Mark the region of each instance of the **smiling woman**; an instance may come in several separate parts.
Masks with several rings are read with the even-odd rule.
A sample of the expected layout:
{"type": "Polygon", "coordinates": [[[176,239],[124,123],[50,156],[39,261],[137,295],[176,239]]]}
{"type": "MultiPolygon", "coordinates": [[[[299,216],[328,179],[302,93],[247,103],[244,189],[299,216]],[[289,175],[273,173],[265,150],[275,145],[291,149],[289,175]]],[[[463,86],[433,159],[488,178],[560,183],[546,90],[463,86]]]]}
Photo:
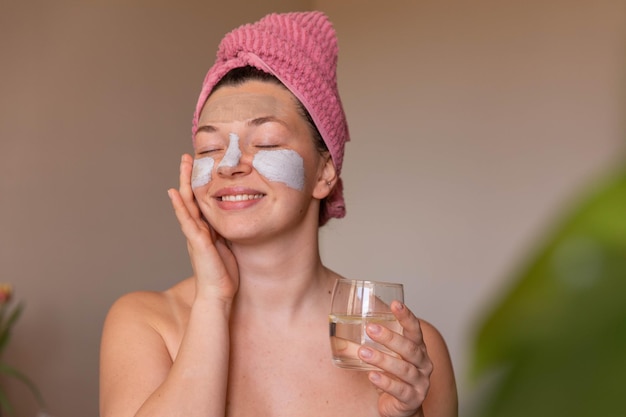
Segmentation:
{"type": "Polygon", "coordinates": [[[320,216],[320,201],[327,197],[337,176],[329,151],[318,152],[308,121],[299,110],[298,101],[292,93],[276,80],[272,82],[258,79],[259,70],[244,69],[252,77],[246,81],[233,84],[222,83],[212,91],[199,114],[194,142],[195,152],[195,161],[200,160],[201,166],[205,166],[207,157],[213,159],[214,169],[210,176],[211,180],[200,186],[192,187],[197,204],[207,220],[221,236],[232,242],[237,240],[232,231],[243,232],[252,236],[262,229],[256,231],[244,225],[264,226],[274,234],[280,230],[291,227],[304,218],[311,218],[306,224],[314,225],[320,216]]]}
{"type": "Polygon", "coordinates": [[[254,24],[243,26],[227,34],[220,45],[218,59],[205,78],[193,121],[194,155],[182,155],[178,190],[168,190],[176,216],[186,239],[194,275],[163,292],[139,292],[126,295],[116,302],[108,314],[102,338],[101,361],[101,416],[149,416],[313,416],[454,417],[458,410],[454,377],[445,342],[435,328],[416,317],[402,302],[392,302],[392,313],[402,331],[396,332],[371,323],[366,335],[385,349],[362,347],[358,351],[359,357],[376,369],[368,372],[351,371],[333,366],[328,331],[328,318],[331,289],[340,275],[321,264],[318,241],[319,227],[331,219],[346,215],[340,174],[348,130],[336,83],[337,42],[330,21],[320,12],[272,14],[254,24]]]}

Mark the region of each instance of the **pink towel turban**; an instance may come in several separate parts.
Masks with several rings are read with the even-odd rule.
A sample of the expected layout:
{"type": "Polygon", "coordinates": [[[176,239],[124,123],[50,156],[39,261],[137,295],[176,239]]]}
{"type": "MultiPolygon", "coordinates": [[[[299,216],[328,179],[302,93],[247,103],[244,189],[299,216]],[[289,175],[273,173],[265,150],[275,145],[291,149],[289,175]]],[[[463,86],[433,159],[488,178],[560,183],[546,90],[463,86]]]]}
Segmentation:
{"type": "MultiPolygon", "coordinates": [[[[349,140],[348,126],[337,87],[336,69],[338,56],[338,46],[335,32],[328,18],[321,12],[314,11],[267,15],[256,23],[243,25],[226,34],[219,45],[216,61],[206,74],[196,108],[193,121],[193,134],[195,134],[200,113],[213,88],[226,73],[235,68],[252,66],[276,76],[301,102],[310,114],[329,150],[339,177],[343,160],[345,142],[349,140]]],[[[331,218],[340,218],[345,216],[345,205],[341,178],[338,177],[337,184],[327,198],[320,217],[320,225],[324,224],[331,218]]]]}

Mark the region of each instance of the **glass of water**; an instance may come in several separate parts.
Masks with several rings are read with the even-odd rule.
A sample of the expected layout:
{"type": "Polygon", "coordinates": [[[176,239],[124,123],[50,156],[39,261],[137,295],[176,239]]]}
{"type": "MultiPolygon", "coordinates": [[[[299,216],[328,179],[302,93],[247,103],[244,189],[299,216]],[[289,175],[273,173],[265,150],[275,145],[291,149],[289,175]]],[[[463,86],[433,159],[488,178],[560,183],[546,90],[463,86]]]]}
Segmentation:
{"type": "Polygon", "coordinates": [[[343,368],[357,370],[379,370],[375,366],[362,362],[358,356],[358,350],[360,346],[368,346],[388,354],[396,355],[383,346],[373,341],[367,334],[365,329],[368,323],[374,323],[384,326],[397,333],[402,334],[402,328],[395,318],[390,308],[393,299],[404,303],[403,284],[395,283],[361,280],[338,279],[335,284],[332,296],[331,311],[329,316],[330,338],[334,365],[343,368]]]}

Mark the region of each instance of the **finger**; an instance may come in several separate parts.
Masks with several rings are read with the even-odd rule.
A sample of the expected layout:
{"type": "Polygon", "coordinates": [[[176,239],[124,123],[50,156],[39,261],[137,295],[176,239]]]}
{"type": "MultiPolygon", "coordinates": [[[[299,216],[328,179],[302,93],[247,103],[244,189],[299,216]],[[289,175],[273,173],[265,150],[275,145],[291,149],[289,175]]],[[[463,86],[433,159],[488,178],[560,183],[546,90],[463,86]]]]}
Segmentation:
{"type": "Polygon", "coordinates": [[[391,307],[392,312],[401,326],[403,330],[402,334],[407,338],[419,344],[423,342],[423,337],[419,320],[405,304],[397,300],[392,302],[391,307]]]}
{"type": "Polygon", "coordinates": [[[428,355],[426,346],[424,340],[420,321],[406,305],[398,301],[394,301],[391,306],[392,311],[403,329],[402,335],[413,343],[402,343],[394,351],[398,352],[403,358],[417,366],[420,370],[428,375],[432,372],[432,363],[428,355]]]}
{"type": "Polygon", "coordinates": [[[358,357],[358,352],[361,345],[351,340],[336,336],[330,336],[331,348],[332,346],[334,356],[341,358],[346,358],[346,359],[358,357]]]}
{"type": "MultiPolygon", "coordinates": [[[[373,365],[390,372],[408,382],[413,382],[418,371],[430,374],[432,365],[426,352],[426,348],[423,341],[417,342],[409,338],[405,335],[401,335],[377,323],[369,323],[366,328],[367,335],[375,342],[390,350],[393,354],[385,354],[378,352],[371,360],[373,365]]],[[[415,319],[419,328],[419,323],[415,317],[415,319]]]]}
{"type": "MultiPolygon", "coordinates": [[[[399,380],[409,384],[413,384],[417,383],[420,377],[420,370],[418,366],[409,361],[397,356],[392,353],[387,353],[371,347],[364,346],[359,349],[359,357],[364,361],[394,376],[399,380]]],[[[425,363],[427,361],[421,361],[425,363]]]]}
{"type": "Polygon", "coordinates": [[[393,415],[407,411],[416,409],[424,400],[426,393],[424,392],[416,391],[412,385],[394,378],[381,372],[371,371],[368,375],[368,379],[377,389],[394,397],[399,403],[395,402],[390,404],[396,410],[388,410],[387,415],[393,415]]]}
{"type": "Polygon", "coordinates": [[[196,218],[200,218],[200,211],[197,206],[191,185],[191,179],[194,161],[193,157],[188,154],[183,154],[181,158],[179,173],[179,191],[185,205],[186,205],[190,215],[196,218]]]}
{"type": "Polygon", "coordinates": [[[194,238],[198,232],[198,225],[197,221],[190,213],[188,207],[185,203],[179,191],[174,189],[169,189],[168,192],[175,214],[184,235],[189,239],[194,238]]]}

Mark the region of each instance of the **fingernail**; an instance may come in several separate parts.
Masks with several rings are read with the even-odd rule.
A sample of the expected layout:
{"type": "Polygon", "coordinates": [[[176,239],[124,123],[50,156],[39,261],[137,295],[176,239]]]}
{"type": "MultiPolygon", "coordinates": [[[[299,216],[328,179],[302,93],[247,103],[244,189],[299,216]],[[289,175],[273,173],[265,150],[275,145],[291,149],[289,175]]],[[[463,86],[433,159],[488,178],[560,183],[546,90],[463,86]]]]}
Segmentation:
{"type": "Polygon", "coordinates": [[[400,311],[404,310],[405,306],[402,302],[398,301],[395,301],[397,302],[397,310],[400,311]]]}
{"type": "Polygon", "coordinates": [[[374,382],[378,382],[381,378],[380,374],[377,372],[371,372],[369,375],[369,377],[370,381],[374,382]]]}
{"type": "Polygon", "coordinates": [[[359,351],[361,357],[365,359],[369,359],[372,358],[373,354],[373,351],[370,349],[365,347],[361,347],[359,351]]]}
{"type": "Polygon", "coordinates": [[[369,333],[377,335],[381,333],[381,326],[379,325],[370,323],[367,327],[369,333]]]}

